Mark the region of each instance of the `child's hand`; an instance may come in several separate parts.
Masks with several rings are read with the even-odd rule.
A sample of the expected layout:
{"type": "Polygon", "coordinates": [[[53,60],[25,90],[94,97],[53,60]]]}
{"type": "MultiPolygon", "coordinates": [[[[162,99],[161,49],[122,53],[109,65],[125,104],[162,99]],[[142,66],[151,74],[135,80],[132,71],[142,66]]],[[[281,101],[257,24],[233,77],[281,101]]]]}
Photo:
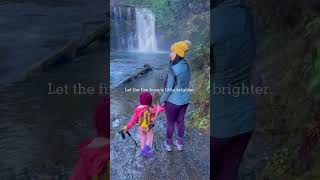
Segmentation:
{"type": "Polygon", "coordinates": [[[125,125],[122,130],[124,131],[124,133],[128,132],[128,127],[125,125]]]}
{"type": "Polygon", "coordinates": [[[155,96],[154,94],[156,102],[159,103],[160,101],[160,97],[158,93],[155,93],[155,96]]]}
{"type": "Polygon", "coordinates": [[[153,122],[152,124],[149,124],[148,127],[150,129],[152,129],[154,126],[153,122]]]}

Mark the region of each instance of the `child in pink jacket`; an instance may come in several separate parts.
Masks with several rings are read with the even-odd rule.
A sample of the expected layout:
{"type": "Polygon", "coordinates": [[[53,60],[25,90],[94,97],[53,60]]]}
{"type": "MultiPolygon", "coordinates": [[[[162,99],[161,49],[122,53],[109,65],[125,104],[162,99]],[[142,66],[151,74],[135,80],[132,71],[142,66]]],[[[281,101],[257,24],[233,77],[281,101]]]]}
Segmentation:
{"type": "Polygon", "coordinates": [[[141,150],[141,155],[145,157],[150,157],[154,156],[151,149],[153,140],[153,132],[152,128],[155,121],[159,112],[164,112],[165,108],[161,106],[157,105],[156,106],[152,106],[152,95],[148,92],[142,92],[139,96],[139,102],[140,104],[134,109],[134,113],[131,118],[127,125],[123,128],[124,132],[127,132],[129,130],[136,124],[139,126],[140,146],[141,150]]]}

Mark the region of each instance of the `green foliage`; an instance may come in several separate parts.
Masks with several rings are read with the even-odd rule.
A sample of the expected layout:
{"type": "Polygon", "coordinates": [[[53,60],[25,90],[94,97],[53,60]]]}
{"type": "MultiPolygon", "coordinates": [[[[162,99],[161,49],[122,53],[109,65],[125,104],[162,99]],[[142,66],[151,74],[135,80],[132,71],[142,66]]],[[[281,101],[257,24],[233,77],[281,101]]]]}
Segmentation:
{"type": "Polygon", "coordinates": [[[167,30],[172,29],[167,27],[174,27],[175,25],[174,11],[171,10],[169,5],[170,0],[156,0],[152,1],[144,0],[128,0],[126,1],[130,4],[137,5],[150,5],[154,13],[155,13],[156,23],[157,28],[164,29],[166,28],[167,30]]]}
{"type": "Polygon", "coordinates": [[[294,168],[294,165],[301,163],[302,162],[298,159],[295,160],[297,161],[293,161],[294,153],[293,153],[295,149],[293,148],[291,149],[284,149],[274,152],[271,158],[268,162],[266,167],[261,175],[259,176],[258,180],[281,180],[285,179],[296,180],[316,180],[320,178],[320,158],[319,149],[314,149],[311,154],[311,159],[313,160],[314,164],[313,168],[309,171],[301,171],[303,172],[301,173],[296,172],[301,170],[294,168]]]}
{"type": "Polygon", "coordinates": [[[320,51],[320,38],[317,39],[316,37],[319,37],[320,33],[320,17],[319,17],[317,18],[316,18],[309,23],[308,23],[306,27],[306,31],[304,34],[305,37],[313,40],[313,43],[309,45],[314,47],[312,47],[313,50],[311,58],[311,62],[313,62],[312,72],[312,76],[310,81],[309,90],[310,92],[314,94],[318,101],[320,98],[320,51]]]}
{"type": "Polygon", "coordinates": [[[169,0],[157,0],[151,2],[153,11],[155,13],[156,23],[157,28],[163,29],[167,28],[167,29],[172,29],[174,28],[169,28],[167,27],[173,27],[175,26],[175,22],[174,13],[170,8],[168,5],[169,4],[169,0]]]}
{"type": "Polygon", "coordinates": [[[313,76],[311,79],[311,80],[309,88],[310,91],[313,92],[316,98],[320,98],[320,92],[319,94],[320,90],[320,57],[318,57],[313,61],[315,61],[314,65],[314,69],[313,76]]]}
{"type": "Polygon", "coordinates": [[[279,179],[279,180],[283,178],[290,167],[289,166],[292,155],[292,151],[291,151],[288,149],[281,149],[280,151],[274,152],[271,158],[268,162],[266,167],[261,177],[261,179],[279,179]]]}
{"type": "Polygon", "coordinates": [[[306,25],[306,31],[304,35],[307,36],[316,36],[320,34],[320,17],[317,17],[315,18],[306,25]]]}
{"type": "MultiPolygon", "coordinates": [[[[293,180],[312,179],[319,179],[319,157],[312,156],[318,161],[314,166],[310,165],[310,169],[305,170],[299,166],[293,168],[292,165],[298,164],[305,160],[301,157],[296,155],[297,145],[300,149],[305,143],[303,141],[305,133],[309,131],[307,127],[318,119],[319,105],[319,99],[315,99],[314,96],[320,98],[320,43],[319,39],[320,29],[320,19],[312,12],[303,5],[308,1],[295,1],[291,4],[286,1],[282,2],[272,10],[272,4],[279,4],[274,1],[260,1],[251,1],[255,12],[258,25],[258,34],[260,34],[258,53],[259,61],[257,65],[259,74],[264,76],[264,83],[272,89],[272,94],[268,96],[257,97],[258,111],[258,126],[259,131],[268,130],[277,130],[289,133],[274,136],[276,142],[281,142],[280,146],[281,150],[273,152],[261,174],[256,175],[262,180],[279,180],[288,179],[293,180]],[[293,10],[292,6],[299,7],[297,14],[287,15],[289,11],[293,10]],[[270,16],[270,14],[275,14],[275,16],[270,16]],[[287,10],[283,9],[287,6],[287,10]]],[[[315,145],[308,149],[313,152],[317,146],[315,145]]]]}
{"type": "Polygon", "coordinates": [[[197,111],[193,112],[192,119],[192,126],[196,128],[203,129],[209,128],[209,122],[210,124],[209,118],[210,120],[209,114],[203,114],[203,113],[199,111],[199,108],[197,111]]]}
{"type": "Polygon", "coordinates": [[[192,123],[194,127],[201,128],[209,128],[210,116],[209,109],[210,111],[210,56],[209,58],[210,53],[210,49],[201,45],[196,45],[192,48],[190,60],[191,61],[192,77],[192,81],[194,92],[192,96],[192,102],[195,108],[192,118],[192,123]]]}

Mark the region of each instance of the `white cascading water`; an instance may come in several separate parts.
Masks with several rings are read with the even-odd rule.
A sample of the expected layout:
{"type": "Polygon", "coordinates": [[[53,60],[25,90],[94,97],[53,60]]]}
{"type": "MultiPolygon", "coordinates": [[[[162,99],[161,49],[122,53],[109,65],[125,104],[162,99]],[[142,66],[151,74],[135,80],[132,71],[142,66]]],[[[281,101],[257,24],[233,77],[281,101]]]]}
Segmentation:
{"type": "Polygon", "coordinates": [[[147,8],[142,7],[138,7],[132,8],[133,7],[114,6],[113,11],[115,15],[114,19],[115,21],[114,28],[116,39],[115,44],[116,42],[116,49],[133,51],[148,52],[157,51],[157,44],[155,26],[155,17],[151,10],[147,8]]]}
{"type": "Polygon", "coordinates": [[[147,8],[137,8],[135,9],[136,15],[136,33],[138,41],[138,51],[156,51],[157,49],[157,45],[155,29],[155,17],[151,10],[147,8]]]}
{"type": "MultiPolygon", "coordinates": [[[[128,49],[129,51],[134,50],[134,32],[131,32],[131,30],[130,26],[127,26],[127,30],[128,34],[127,35],[128,49]]],[[[127,16],[128,18],[126,19],[131,20],[133,19],[131,19],[132,15],[131,8],[129,8],[131,7],[127,8],[127,16]]]]}
{"type": "MultiPolygon", "coordinates": [[[[120,23],[114,23],[114,26],[117,39],[116,37],[117,42],[116,40],[117,46],[118,49],[120,46],[120,33],[119,29],[120,31],[119,24],[120,23]]],[[[118,7],[114,6],[113,10],[116,15],[118,15],[117,8],[118,7]]],[[[119,21],[119,20],[118,16],[115,16],[115,21],[119,21]]]]}
{"type": "MultiPolygon", "coordinates": [[[[123,29],[125,29],[123,27],[123,23],[120,23],[120,43],[121,47],[124,47],[125,45],[125,41],[123,29]]],[[[122,13],[121,8],[121,6],[117,7],[119,8],[119,10],[118,13],[119,11],[120,20],[123,21],[122,13]]]]}

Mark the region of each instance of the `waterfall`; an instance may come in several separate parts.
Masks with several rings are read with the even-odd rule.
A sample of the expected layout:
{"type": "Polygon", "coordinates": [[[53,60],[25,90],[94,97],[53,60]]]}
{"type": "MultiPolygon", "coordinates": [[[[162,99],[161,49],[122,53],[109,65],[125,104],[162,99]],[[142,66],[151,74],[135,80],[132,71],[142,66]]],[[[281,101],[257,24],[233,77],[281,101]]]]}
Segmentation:
{"type": "Polygon", "coordinates": [[[115,41],[113,41],[112,48],[115,48],[119,50],[140,51],[143,52],[157,51],[157,43],[155,27],[155,17],[151,9],[143,7],[132,7],[118,6],[114,6],[112,9],[114,16],[113,15],[114,24],[112,30],[115,37],[115,41]]]}
{"type": "Polygon", "coordinates": [[[155,26],[155,19],[154,15],[151,11],[150,9],[144,8],[136,8],[136,26],[137,30],[138,46],[138,50],[140,51],[144,51],[153,50],[153,51],[157,49],[156,41],[155,26]]]}
{"type": "MultiPolygon", "coordinates": [[[[123,29],[124,31],[123,25],[125,25],[121,22],[120,25],[119,31],[120,35],[120,47],[125,47],[125,42],[124,33],[123,29]]],[[[121,6],[118,6],[119,10],[118,9],[119,15],[119,17],[120,21],[124,21],[123,20],[122,12],[121,10],[121,6]]]]}
{"type": "MultiPolygon", "coordinates": [[[[119,27],[120,23],[114,23],[114,28],[113,26],[116,38],[116,43],[115,41],[116,45],[116,48],[119,49],[120,49],[120,37],[119,39],[120,35],[120,29],[119,27]]],[[[119,21],[119,19],[117,15],[118,15],[117,11],[117,7],[115,6],[113,7],[114,19],[115,21],[119,21]]]]}
{"type": "MultiPolygon", "coordinates": [[[[133,29],[128,26],[126,27],[128,27],[127,30],[128,33],[127,34],[128,50],[133,50],[134,48],[134,32],[130,32],[135,30],[133,30],[133,29]]],[[[128,9],[127,7],[127,20],[132,20],[132,14],[130,6],[128,9]]]]}

